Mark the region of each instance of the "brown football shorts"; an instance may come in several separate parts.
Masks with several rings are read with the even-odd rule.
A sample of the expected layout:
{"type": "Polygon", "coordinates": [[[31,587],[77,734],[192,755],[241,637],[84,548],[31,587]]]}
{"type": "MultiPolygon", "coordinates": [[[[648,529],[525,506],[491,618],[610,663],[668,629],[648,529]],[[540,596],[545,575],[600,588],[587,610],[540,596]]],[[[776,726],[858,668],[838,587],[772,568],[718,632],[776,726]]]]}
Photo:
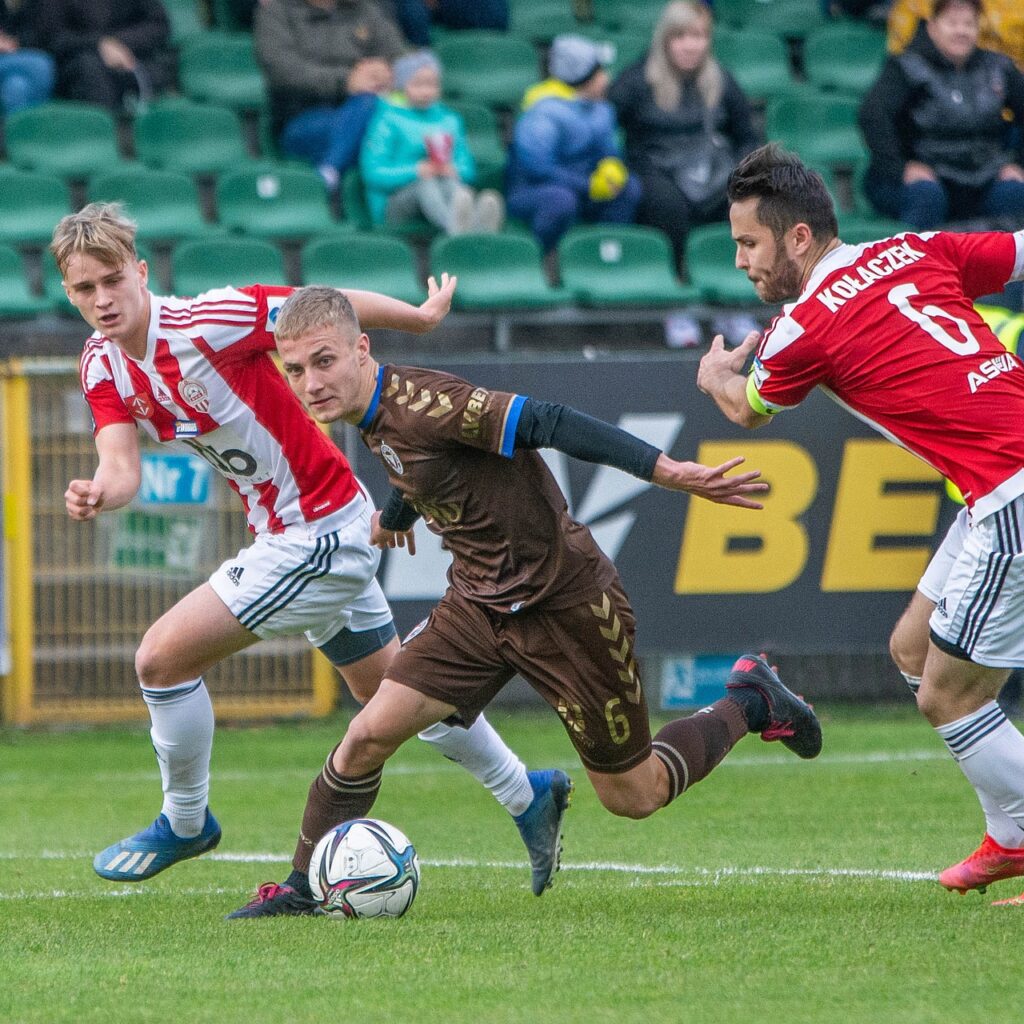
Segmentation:
{"type": "Polygon", "coordinates": [[[652,750],[648,712],[634,653],[635,618],[618,578],[577,605],[561,609],[529,608],[515,614],[497,612],[465,599],[450,588],[421,628],[412,632],[386,673],[387,677],[416,691],[456,707],[460,719],[468,726],[517,672],[557,711],[586,769],[604,773],[622,773],[645,761],[652,750]]]}

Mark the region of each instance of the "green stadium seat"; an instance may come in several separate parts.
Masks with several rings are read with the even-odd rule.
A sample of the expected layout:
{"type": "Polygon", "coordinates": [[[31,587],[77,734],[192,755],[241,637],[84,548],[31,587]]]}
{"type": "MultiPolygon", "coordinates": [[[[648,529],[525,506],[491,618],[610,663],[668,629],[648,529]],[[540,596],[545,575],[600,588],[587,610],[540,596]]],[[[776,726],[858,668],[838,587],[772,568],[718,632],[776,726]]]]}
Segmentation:
{"type": "Polygon", "coordinates": [[[820,0],[756,0],[748,6],[747,14],[742,24],[745,28],[765,29],[774,32],[788,39],[802,39],[826,22],[820,0]]]}
{"type": "Polygon", "coordinates": [[[592,307],[639,305],[680,305],[699,300],[698,288],[680,283],[676,275],[670,244],[664,234],[654,228],[628,225],[593,225],[576,227],[567,232],[558,246],[558,259],[562,284],[579,304],[592,307]]]}
{"type": "Polygon", "coordinates": [[[29,289],[22,257],[17,251],[7,245],[0,244],[0,318],[26,318],[53,311],[54,304],[48,295],[36,296],[29,289]]]}
{"type": "Polygon", "coordinates": [[[877,79],[886,54],[886,38],[883,32],[856,22],[839,22],[824,25],[809,33],[804,42],[803,53],[805,73],[810,82],[819,88],[858,95],[863,95],[877,79]]]}
{"type": "Polygon", "coordinates": [[[750,305],[760,303],[753,285],[735,265],[736,245],[732,238],[730,224],[711,224],[694,228],[688,236],[686,246],[686,262],[689,280],[707,301],[731,305],[750,305]]]}
{"type": "Polygon", "coordinates": [[[714,35],[714,53],[722,65],[733,75],[748,98],[763,101],[792,92],[796,86],[791,70],[787,45],[780,36],[764,30],[719,28],[714,35]]]}
{"type": "Polygon", "coordinates": [[[67,101],[47,103],[13,113],[5,120],[4,135],[8,158],[17,166],[29,170],[42,171],[65,178],[83,180],[100,171],[113,168],[125,162],[118,150],[116,128],[112,115],[105,109],[87,104],[67,101]]]}
{"type": "Polygon", "coordinates": [[[435,50],[444,70],[443,86],[446,97],[468,99],[493,107],[507,109],[517,109],[525,91],[541,78],[537,51],[529,41],[511,34],[481,30],[463,30],[438,41],[435,50]]]}
{"type": "Polygon", "coordinates": [[[532,238],[517,234],[469,234],[452,237],[442,236],[435,239],[430,248],[430,271],[437,279],[444,272],[458,276],[459,282],[453,298],[453,308],[457,310],[544,309],[564,304],[571,298],[565,290],[548,286],[542,271],[542,255],[538,243],[532,238]]]}
{"type": "Polygon", "coordinates": [[[777,141],[796,153],[807,163],[816,167],[855,166],[867,158],[867,152],[857,122],[859,100],[855,97],[806,90],[773,99],[766,109],[766,133],[770,140],[777,141]]]}
{"type": "Polygon", "coordinates": [[[507,154],[498,121],[493,108],[466,100],[452,100],[447,105],[461,115],[466,129],[467,140],[477,166],[476,187],[503,189],[507,154]]]}
{"type": "Polygon", "coordinates": [[[873,217],[856,214],[839,215],[839,236],[843,242],[850,244],[861,244],[887,238],[912,229],[900,221],[879,217],[873,217]]]}
{"type": "Polygon", "coordinates": [[[214,173],[235,168],[249,160],[241,125],[237,115],[231,108],[210,104],[178,103],[157,106],[136,117],[134,129],[136,155],[142,162],[152,167],[192,174],[214,173]]]}
{"type": "Polygon", "coordinates": [[[580,26],[567,0],[562,0],[561,4],[529,5],[522,6],[515,4],[511,8],[510,31],[516,35],[537,44],[548,45],[556,35],[567,33],[576,33],[580,26]]]}
{"type": "Polygon", "coordinates": [[[163,0],[163,5],[167,13],[171,28],[171,41],[175,46],[179,46],[188,39],[201,35],[208,30],[201,19],[198,0],[163,0]]]}
{"type": "Polygon", "coordinates": [[[301,252],[302,277],[303,283],[375,291],[417,305],[426,299],[426,290],[418,279],[415,255],[407,244],[398,239],[381,235],[352,233],[309,240],[301,252]]]}
{"type": "Polygon", "coordinates": [[[90,182],[87,192],[88,201],[119,202],[124,204],[127,214],[138,222],[138,239],[145,241],[169,241],[205,237],[220,230],[203,220],[198,192],[194,179],[181,173],[143,168],[129,171],[112,172],[98,176],[90,182]]]}
{"type": "Polygon", "coordinates": [[[223,173],[216,182],[216,199],[219,222],[228,229],[261,238],[298,239],[322,234],[338,226],[331,214],[324,182],[315,170],[307,166],[280,164],[263,164],[223,173]]]}
{"type": "Polygon", "coordinates": [[[204,291],[229,285],[238,286],[255,283],[274,285],[288,284],[281,251],[271,243],[253,238],[220,237],[205,241],[191,241],[180,243],[173,251],[171,257],[172,286],[176,295],[194,296],[204,291]]]}
{"type": "Polygon", "coordinates": [[[54,175],[12,169],[4,172],[0,180],[0,242],[18,245],[46,245],[51,240],[53,229],[61,218],[71,212],[69,194],[66,184],[54,175]]]}
{"type": "Polygon", "coordinates": [[[252,35],[247,33],[229,33],[212,31],[183,41],[179,58],[179,82],[182,92],[195,101],[219,104],[237,109],[264,109],[267,104],[265,81],[254,54],[252,35]]]}
{"type": "Polygon", "coordinates": [[[664,0],[592,0],[592,5],[594,21],[605,27],[621,31],[643,32],[649,38],[665,6],[664,0]]]}

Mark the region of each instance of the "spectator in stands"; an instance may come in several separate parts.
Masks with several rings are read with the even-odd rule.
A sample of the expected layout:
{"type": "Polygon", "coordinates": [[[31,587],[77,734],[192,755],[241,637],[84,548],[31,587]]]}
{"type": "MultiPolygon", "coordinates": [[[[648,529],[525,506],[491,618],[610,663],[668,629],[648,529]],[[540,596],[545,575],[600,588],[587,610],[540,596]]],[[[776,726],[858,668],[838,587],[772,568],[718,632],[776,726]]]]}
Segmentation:
{"type": "Polygon", "coordinates": [[[177,59],[169,48],[170,24],[161,0],[46,0],[39,4],[36,24],[38,35],[56,59],[59,94],[71,99],[103,105],[114,112],[146,101],[173,83],[177,59]]]}
{"type": "Polygon", "coordinates": [[[608,92],[625,134],[627,163],[640,180],[642,192],[637,221],[660,229],[670,238],[677,263],[682,264],[687,234],[692,226],[727,219],[726,182],[737,162],[760,143],[752,125],[750,105],[733,76],[717,62],[712,53],[712,16],[704,3],[676,0],[665,7],[656,27],[648,55],[621,73],[608,92]]]}
{"type": "Polygon", "coordinates": [[[524,97],[523,109],[515,125],[507,176],[508,213],[527,222],[547,252],[553,249],[566,230],[578,221],[632,223],[640,197],[640,184],[623,163],[616,134],[615,110],[605,97],[608,84],[606,65],[610,56],[605,47],[581,36],[563,35],[555,38],[548,54],[549,78],[530,88],[524,97]]]}
{"type": "Polygon", "coordinates": [[[859,121],[872,158],[864,183],[869,199],[881,213],[901,219],[919,231],[938,227],[950,218],[1011,217],[1018,225],[1024,217],[1024,179],[1019,142],[1016,154],[1009,148],[1003,110],[1008,107],[1019,125],[1024,115],[1024,77],[1007,56],[977,47],[981,0],[936,0],[933,15],[919,27],[912,42],[901,55],[888,58],[878,79],[863,101],[859,121]]]}
{"type": "Polygon", "coordinates": [[[53,58],[41,49],[37,49],[38,37],[35,26],[37,0],[0,0],[0,111],[4,116],[45,101],[52,93],[55,81],[55,70],[53,58]]]}
{"type": "Polygon", "coordinates": [[[509,23],[509,0],[391,0],[398,23],[409,42],[416,46],[427,47],[431,42],[430,29],[432,23],[454,29],[478,29],[507,30],[509,23]]]}
{"type": "Polygon", "coordinates": [[[504,201],[495,190],[484,190],[477,195],[470,186],[475,176],[475,165],[461,117],[439,101],[441,89],[441,67],[435,55],[427,49],[401,56],[394,66],[394,79],[398,91],[379,105],[363,141],[360,162],[370,215],[375,225],[407,222],[420,215],[450,235],[474,231],[498,231],[504,219],[504,201]]]}
{"type": "Polygon", "coordinates": [[[255,49],[269,86],[273,130],[285,155],[310,162],[318,168],[329,188],[336,189],[342,175],[358,161],[359,148],[379,97],[392,87],[392,65],[405,49],[401,33],[375,0],[270,0],[257,8],[254,25],[255,49]]]}
{"type": "MultiPolygon", "coordinates": [[[[1015,61],[1018,67],[1024,70],[1024,7],[1019,0],[985,0],[981,18],[979,39],[978,43],[981,47],[1005,54],[1015,61]]],[[[913,39],[920,22],[930,17],[934,9],[934,0],[895,0],[890,9],[888,19],[888,48],[893,55],[901,53],[913,39]]]]}

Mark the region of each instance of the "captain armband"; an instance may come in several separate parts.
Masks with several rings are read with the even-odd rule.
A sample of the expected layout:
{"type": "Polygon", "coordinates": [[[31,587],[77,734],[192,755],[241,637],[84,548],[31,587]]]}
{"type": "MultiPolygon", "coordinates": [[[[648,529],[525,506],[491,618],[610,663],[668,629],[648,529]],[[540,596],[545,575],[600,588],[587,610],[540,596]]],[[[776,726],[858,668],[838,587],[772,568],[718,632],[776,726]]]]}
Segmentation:
{"type": "Polygon", "coordinates": [[[746,395],[748,403],[753,411],[761,415],[771,416],[778,412],[780,408],[767,405],[761,397],[757,389],[753,374],[746,379],[746,395]]]}

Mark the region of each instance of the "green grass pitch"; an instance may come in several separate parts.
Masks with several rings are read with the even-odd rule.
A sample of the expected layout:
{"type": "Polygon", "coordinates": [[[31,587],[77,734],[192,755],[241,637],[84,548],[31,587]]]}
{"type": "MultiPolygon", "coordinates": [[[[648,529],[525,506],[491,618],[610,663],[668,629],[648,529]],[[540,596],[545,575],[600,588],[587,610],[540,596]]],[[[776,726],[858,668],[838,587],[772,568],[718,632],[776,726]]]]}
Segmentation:
{"type": "Polygon", "coordinates": [[[530,894],[524,853],[507,814],[461,770],[414,742],[394,758],[374,813],[404,830],[418,847],[423,883],[413,909],[401,920],[343,922],[321,919],[223,920],[262,881],[284,877],[309,781],[344,726],[344,720],[218,731],[214,749],[212,805],[226,832],[219,850],[131,888],[104,882],[90,870],[93,852],[152,819],[159,802],[159,779],[145,730],[0,734],[0,1023],[221,1024],[553,1022],[777,1024],[1002,1022],[1019,1019],[1022,908],[992,908],[989,901],[1024,889],[1011,880],[961,898],[938,887],[934,873],[975,848],[984,827],[971,790],[926,724],[909,712],[825,710],[825,751],[817,762],[801,762],[779,746],[747,737],[714,774],[665,811],[641,823],[615,819],[600,808],[554,715],[495,711],[491,720],[532,767],[566,766],[578,783],[567,821],[563,867],[554,888],[538,900],[530,894]]]}

